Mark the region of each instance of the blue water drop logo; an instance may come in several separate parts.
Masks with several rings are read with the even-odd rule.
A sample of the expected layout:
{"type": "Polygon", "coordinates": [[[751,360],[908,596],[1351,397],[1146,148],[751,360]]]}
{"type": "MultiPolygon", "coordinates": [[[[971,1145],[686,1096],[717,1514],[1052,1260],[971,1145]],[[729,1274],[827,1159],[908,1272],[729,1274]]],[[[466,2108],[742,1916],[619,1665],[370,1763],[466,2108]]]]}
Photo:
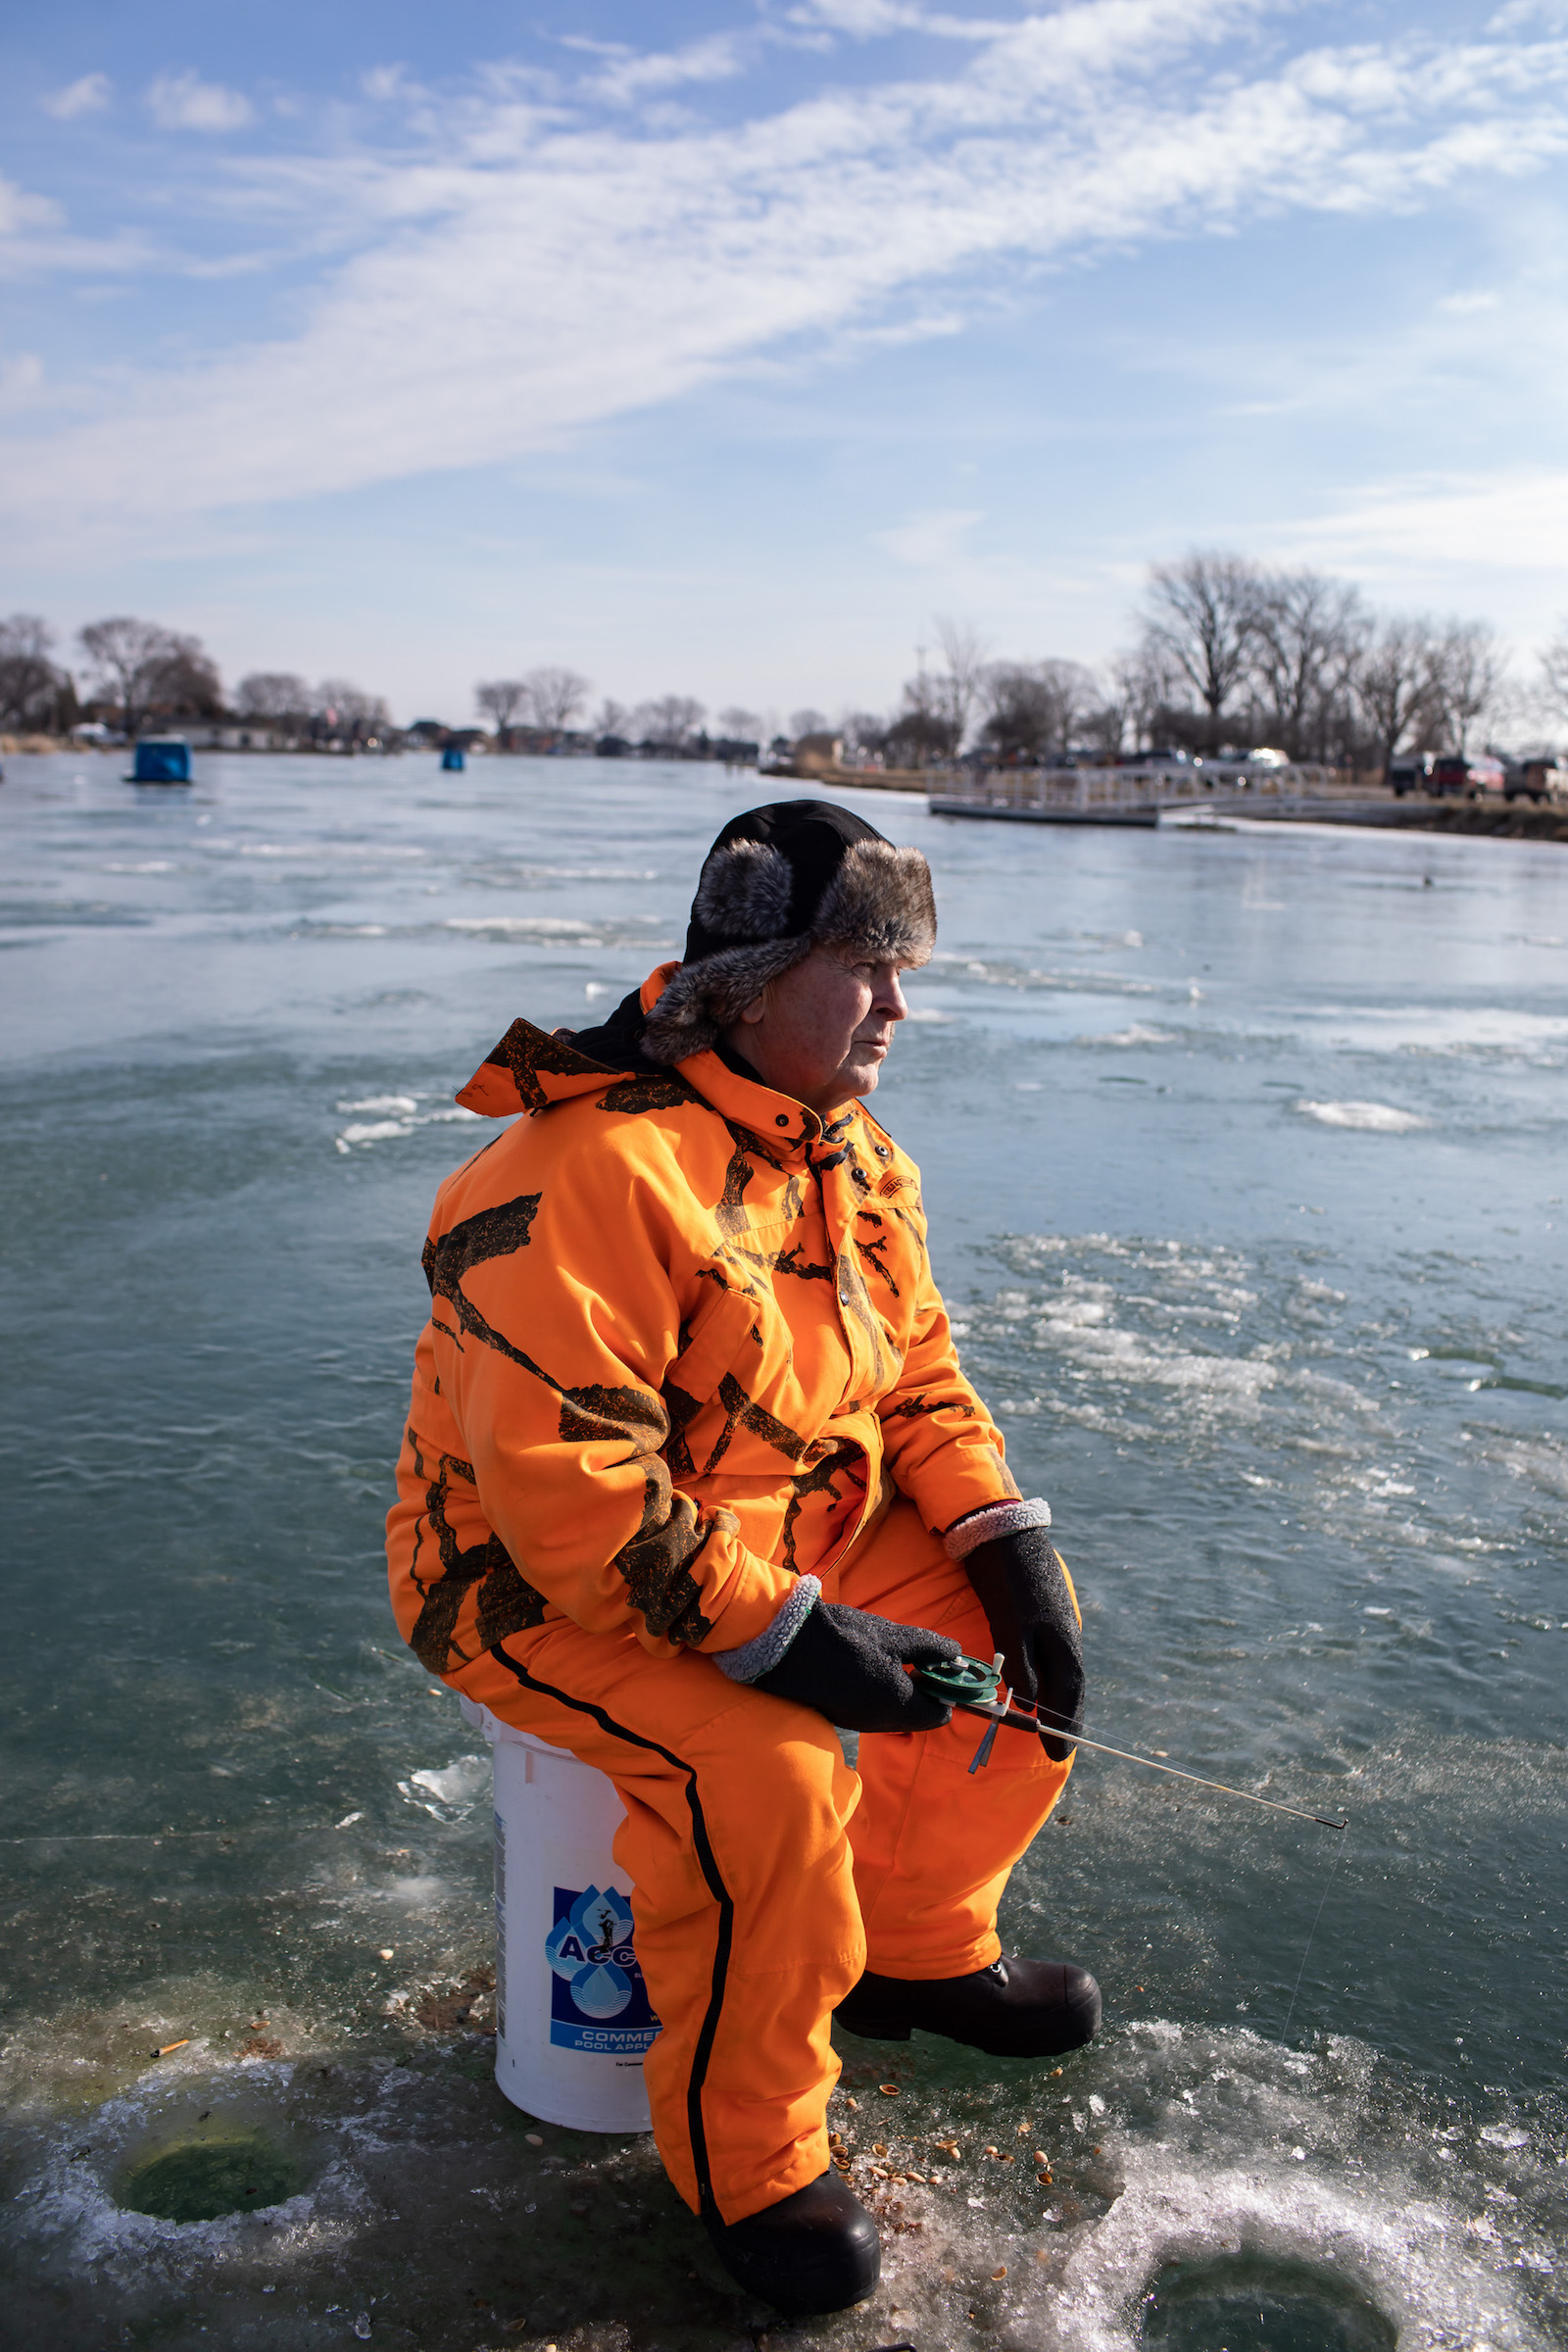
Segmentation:
{"type": "Polygon", "coordinates": [[[612,1886],[604,1889],[591,1886],[585,1891],[556,1889],[556,1919],[545,1940],[545,1954],[557,1982],[553,1990],[551,2039],[559,2045],[641,2055],[658,2031],[635,1953],[630,1899],[612,1886]],[[622,2019],[624,2027],[612,2036],[602,2031],[613,2020],[622,2019]]]}

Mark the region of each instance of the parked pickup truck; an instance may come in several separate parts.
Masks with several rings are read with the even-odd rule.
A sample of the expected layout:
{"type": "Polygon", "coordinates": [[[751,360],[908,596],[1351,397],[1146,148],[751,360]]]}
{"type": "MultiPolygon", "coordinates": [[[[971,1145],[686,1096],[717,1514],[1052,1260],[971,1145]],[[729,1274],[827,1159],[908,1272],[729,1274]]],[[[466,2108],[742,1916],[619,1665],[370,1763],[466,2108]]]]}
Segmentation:
{"type": "Polygon", "coordinates": [[[1471,758],[1460,755],[1443,755],[1435,760],[1428,790],[1439,795],[1455,795],[1478,800],[1493,796],[1509,797],[1508,773],[1502,762],[1489,754],[1471,758]]]}

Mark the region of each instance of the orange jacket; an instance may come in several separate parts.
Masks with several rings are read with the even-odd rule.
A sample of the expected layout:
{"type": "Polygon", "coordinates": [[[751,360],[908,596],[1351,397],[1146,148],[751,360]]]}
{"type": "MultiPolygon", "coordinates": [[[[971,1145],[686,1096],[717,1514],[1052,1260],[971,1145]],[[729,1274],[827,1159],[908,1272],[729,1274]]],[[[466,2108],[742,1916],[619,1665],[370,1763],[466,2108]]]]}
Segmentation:
{"type": "MultiPolygon", "coordinates": [[[[1003,1440],[960,1369],[929,1264],[917,1169],[858,1103],[825,1124],[798,1102],[734,1073],[710,1051],[656,1075],[612,1071],[519,1019],[457,1100],[493,1117],[527,1111],[440,1186],[423,1257],[433,1309],[420,1339],[387,1538],[392,1600],[404,1636],[429,1672],[445,1673],[504,1637],[565,1616],[590,1631],[633,1632],[651,1653],[739,1647],[768,1627],[799,1575],[832,1564],[872,1514],[886,1469],[933,1531],[1018,1493],[1003,1459],[1003,1440]]],[[[644,983],[642,1004],[655,1003],[673,965],[644,983]]]]}

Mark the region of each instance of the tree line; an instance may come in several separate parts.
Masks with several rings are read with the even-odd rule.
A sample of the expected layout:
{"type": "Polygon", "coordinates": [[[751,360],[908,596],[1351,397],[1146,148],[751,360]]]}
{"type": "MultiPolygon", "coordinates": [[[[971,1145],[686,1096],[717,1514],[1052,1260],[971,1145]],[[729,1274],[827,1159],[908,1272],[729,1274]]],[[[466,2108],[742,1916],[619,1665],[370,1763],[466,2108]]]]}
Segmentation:
{"type": "MultiPolygon", "coordinates": [[[[835,726],[809,707],[790,713],[786,742],[827,731],[843,737],[849,757],[914,768],[971,752],[1009,761],[1119,757],[1163,747],[1197,753],[1269,745],[1296,759],[1347,769],[1380,766],[1406,751],[1467,751],[1479,730],[1507,731],[1568,719],[1568,620],[1523,678],[1496,633],[1483,621],[1374,612],[1354,585],[1309,569],[1269,568],[1231,552],[1200,552],[1151,568],[1130,647],[1099,667],[1066,658],[997,659],[972,626],[944,618],[891,714],[851,710],[835,726]]],[[[0,621],[0,728],[58,734],[94,717],[128,735],[182,722],[237,719],[300,741],[368,746],[395,734],[384,700],[339,678],[312,685],[294,672],[251,672],[226,702],[217,666],[198,637],[126,615],[89,623],[78,632],[79,673],[57,661],[55,636],[41,616],[20,612],[0,621]]],[[[589,715],[592,682],[572,667],[543,664],[518,677],[480,681],[474,704],[502,744],[540,735],[675,756],[710,747],[706,706],[692,696],[666,695],[632,707],[605,698],[589,715]]],[[[733,705],[716,712],[717,747],[761,743],[773,720],[733,705]]]]}
{"type": "MultiPolygon", "coordinates": [[[[598,745],[680,757],[695,745],[712,742],[706,728],[708,706],[690,695],[667,695],[632,706],[605,697],[591,712],[592,682],[573,667],[543,665],[518,678],[480,681],[474,688],[475,707],[503,744],[524,735],[559,736],[580,730],[598,745]]],[[[766,725],[758,712],[733,705],[716,712],[717,744],[760,746],[766,725]]]]}
{"type": "Polygon", "coordinates": [[[1496,632],[1483,621],[1373,612],[1353,585],[1311,570],[1273,569],[1225,552],[1194,552],[1178,563],[1152,566],[1131,647],[1099,668],[1070,659],[994,660],[974,629],[950,619],[935,623],[937,663],[920,662],[892,717],[855,713],[844,722],[845,738],[859,754],[880,753],[890,764],[921,765],[972,749],[1014,762],[1066,758],[1079,751],[1106,759],[1165,748],[1199,754],[1265,746],[1336,768],[1381,768],[1402,752],[1469,750],[1479,727],[1504,732],[1568,718],[1568,626],[1541,653],[1534,677],[1520,677],[1496,632]]]}
{"type": "Polygon", "coordinates": [[[99,720],[131,737],[161,726],[229,720],[268,726],[305,741],[369,742],[384,737],[391,726],[386,702],[344,680],[327,679],[313,687],[295,673],[255,672],[240,680],[230,704],[225,698],[218,667],[198,637],[131,616],[115,616],[87,624],[77,634],[79,674],[55,660],[55,634],[39,615],[20,612],[0,621],[0,728],[63,735],[84,720],[99,720]]]}

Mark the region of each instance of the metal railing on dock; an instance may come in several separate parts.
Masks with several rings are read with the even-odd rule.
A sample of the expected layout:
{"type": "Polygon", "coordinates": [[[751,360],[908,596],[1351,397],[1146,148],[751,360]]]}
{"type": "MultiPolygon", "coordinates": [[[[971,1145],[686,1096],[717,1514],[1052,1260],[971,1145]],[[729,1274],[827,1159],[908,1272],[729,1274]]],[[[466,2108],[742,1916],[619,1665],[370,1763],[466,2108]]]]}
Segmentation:
{"type": "Polygon", "coordinates": [[[1164,764],[1117,767],[949,769],[931,771],[926,788],[932,812],[1052,822],[1154,826],[1165,811],[1280,815],[1305,813],[1309,806],[1351,796],[1355,791],[1327,767],[1298,763],[1266,768],[1217,761],[1191,768],[1164,764]]]}

